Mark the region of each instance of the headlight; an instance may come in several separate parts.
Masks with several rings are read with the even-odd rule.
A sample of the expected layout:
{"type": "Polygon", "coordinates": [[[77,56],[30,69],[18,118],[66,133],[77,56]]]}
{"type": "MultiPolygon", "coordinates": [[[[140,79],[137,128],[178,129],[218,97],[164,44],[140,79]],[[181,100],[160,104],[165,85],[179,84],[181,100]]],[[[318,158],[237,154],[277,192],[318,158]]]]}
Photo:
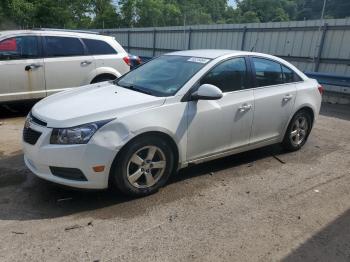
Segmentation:
{"type": "Polygon", "coordinates": [[[52,132],[50,140],[50,144],[87,144],[92,137],[96,132],[97,130],[109,122],[113,120],[114,119],[109,119],[111,120],[107,120],[91,123],[69,128],[54,128],[52,132]]]}

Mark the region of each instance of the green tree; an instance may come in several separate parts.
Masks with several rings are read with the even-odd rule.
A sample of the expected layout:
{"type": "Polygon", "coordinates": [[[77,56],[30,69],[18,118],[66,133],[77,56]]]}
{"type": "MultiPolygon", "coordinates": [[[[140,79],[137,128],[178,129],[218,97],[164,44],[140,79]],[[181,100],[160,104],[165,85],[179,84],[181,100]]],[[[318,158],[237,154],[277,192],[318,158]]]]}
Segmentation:
{"type": "Polygon", "coordinates": [[[113,6],[110,0],[92,0],[92,11],[93,15],[95,15],[92,26],[95,28],[114,28],[119,26],[121,21],[120,16],[117,12],[115,6],[113,6]]]}
{"type": "MultiPolygon", "coordinates": [[[[318,19],[320,19],[322,11],[324,0],[298,0],[298,13],[297,18],[301,20],[318,19]]],[[[325,18],[343,18],[350,17],[350,0],[327,0],[327,3],[325,11],[325,18]]]]}
{"type": "Polygon", "coordinates": [[[242,17],[251,18],[256,21],[256,15],[260,22],[262,22],[288,21],[290,18],[288,13],[285,9],[287,6],[290,7],[294,0],[241,0],[237,0],[237,5],[239,9],[240,9],[242,13],[242,17]],[[251,12],[247,15],[245,15],[246,12],[251,12]]]}
{"type": "Polygon", "coordinates": [[[137,25],[146,26],[165,26],[170,24],[177,25],[179,24],[179,18],[181,14],[179,7],[173,3],[167,3],[162,0],[143,0],[141,1],[137,1],[135,6],[137,15],[137,25]]]}
{"type": "MultiPolygon", "coordinates": [[[[278,21],[320,19],[323,5],[323,0],[237,0],[235,7],[229,6],[227,0],[118,0],[12,0],[0,0],[0,23],[7,21],[14,21],[18,26],[27,27],[37,27],[80,28],[101,28],[163,26],[187,25],[221,23],[273,22],[278,21]]],[[[327,0],[325,18],[341,18],[350,17],[350,0],[327,0]]]]}
{"type": "Polygon", "coordinates": [[[334,18],[345,18],[350,17],[350,1],[348,0],[330,0],[327,6],[326,13],[327,16],[330,16],[334,18]]]}
{"type": "Polygon", "coordinates": [[[126,27],[134,27],[136,23],[137,16],[136,11],[136,0],[120,0],[119,3],[120,12],[121,18],[121,26],[126,27]]]}

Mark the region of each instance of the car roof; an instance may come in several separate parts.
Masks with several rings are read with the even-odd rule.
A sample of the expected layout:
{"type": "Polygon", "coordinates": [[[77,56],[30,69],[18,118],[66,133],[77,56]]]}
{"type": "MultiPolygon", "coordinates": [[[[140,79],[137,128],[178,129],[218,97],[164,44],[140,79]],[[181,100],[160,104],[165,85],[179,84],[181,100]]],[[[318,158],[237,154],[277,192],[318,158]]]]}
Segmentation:
{"type": "Polygon", "coordinates": [[[197,50],[190,50],[178,51],[166,54],[169,55],[187,56],[190,57],[198,57],[211,59],[215,59],[215,58],[230,54],[238,54],[242,51],[229,50],[211,49],[201,49],[197,50]]]}
{"type": "Polygon", "coordinates": [[[252,55],[254,54],[265,55],[265,54],[243,51],[235,50],[215,49],[200,49],[196,50],[190,50],[178,51],[166,54],[169,55],[187,56],[190,57],[198,57],[212,59],[228,55],[237,55],[235,56],[242,55],[252,55]]]}
{"type": "Polygon", "coordinates": [[[173,55],[191,57],[198,57],[210,59],[214,59],[228,55],[237,56],[254,56],[254,55],[262,57],[271,58],[275,60],[280,60],[279,58],[271,55],[262,53],[245,51],[233,50],[208,49],[200,49],[196,50],[190,50],[178,51],[166,54],[167,55],[173,55]]]}
{"type": "Polygon", "coordinates": [[[81,31],[53,29],[39,29],[37,30],[33,29],[31,30],[16,30],[0,31],[0,37],[10,35],[30,34],[47,35],[68,36],[80,37],[96,39],[106,38],[110,38],[110,36],[107,36],[99,34],[95,32],[91,31],[91,33],[88,31],[81,31]]]}

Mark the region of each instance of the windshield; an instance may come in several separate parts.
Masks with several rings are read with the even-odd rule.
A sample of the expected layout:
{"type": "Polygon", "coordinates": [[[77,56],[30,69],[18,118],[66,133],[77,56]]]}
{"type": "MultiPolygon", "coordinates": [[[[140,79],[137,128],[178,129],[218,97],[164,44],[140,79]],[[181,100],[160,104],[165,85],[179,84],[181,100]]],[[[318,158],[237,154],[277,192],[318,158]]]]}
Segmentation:
{"type": "Polygon", "coordinates": [[[173,95],[196,73],[210,61],[209,59],[193,57],[189,57],[166,55],[155,59],[137,68],[116,81],[117,85],[152,95],[164,97],[173,95]]]}

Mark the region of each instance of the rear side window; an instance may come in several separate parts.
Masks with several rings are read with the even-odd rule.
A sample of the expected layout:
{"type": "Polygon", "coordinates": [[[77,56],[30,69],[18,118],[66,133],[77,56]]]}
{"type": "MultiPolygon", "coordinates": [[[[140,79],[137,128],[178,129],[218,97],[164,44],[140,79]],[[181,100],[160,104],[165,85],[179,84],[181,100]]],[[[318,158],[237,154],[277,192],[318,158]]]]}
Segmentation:
{"type": "Polygon", "coordinates": [[[235,58],[226,61],[220,64],[215,67],[201,80],[200,84],[211,84],[216,86],[221,89],[222,92],[230,92],[239,90],[247,88],[247,70],[245,60],[244,58],[235,58]]]}
{"type": "Polygon", "coordinates": [[[118,52],[107,43],[103,41],[99,40],[87,39],[83,39],[84,42],[88,49],[89,53],[89,54],[96,55],[115,54],[118,52]]]}
{"type": "Polygon", "coordinates": [[[39,50],[38,38],[35,36],[20,36],[18,37],[10,38],[0,41],[0,60],[8,60],[27,59],[31,59],[40,57],[39,50]]]}
{"type": "Polygon", "coordinates": [[[284,66],[282,66],[282,70],[285,84],[286,83],[289,83],[302,81],[302,79],[292,70],[284,66]]]}
{"type": "Polygon", "coordinates": [[[49,57],[58,57],[77,56],[83,56],[84,54],[84,48],[81,42],[78,38],[67,37],[63,37],[47,36],[46,38],[45,36],[46,42],[46,56],[49,57]]]}
{"type": "Polygon", "coordinates": [[[256,75],[256,82],[258,87],[277,85],[284,83],[283,78],[283,76],[281,64],[278,63],[270,60],[258,58],[252,58],[252,61],[255,69],[256,75]]]}

